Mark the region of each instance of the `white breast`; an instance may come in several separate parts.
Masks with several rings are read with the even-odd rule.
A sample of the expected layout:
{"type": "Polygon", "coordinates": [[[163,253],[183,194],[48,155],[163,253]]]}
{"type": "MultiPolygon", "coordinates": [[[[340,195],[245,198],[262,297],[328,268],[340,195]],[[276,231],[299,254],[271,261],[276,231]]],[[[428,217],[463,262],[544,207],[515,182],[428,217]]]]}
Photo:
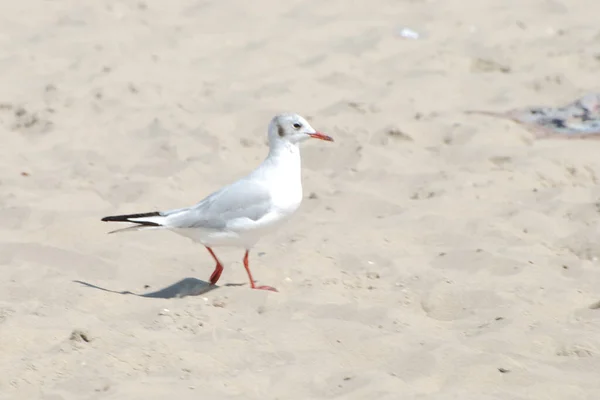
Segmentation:
{"type": "Polygon", "coordinates": [[[270,191],[273,207],[283,214],[287,215],[296,211],[302,202],[303,191],[302,193],[302,186],[300,182],[293,179],[279,180],[278,184],[272,187],[270,191]]]}
{"type": "Polygon", "coordinates": [[[266,163],[263,178],[271,196],[271,200],[274,208],[284,215],[289,215],[296,211],[300,205],[302,200],[301,165],[299,147],[291,144],[281,148],[279,152],[272,154],[268,163],[266,163]]]}

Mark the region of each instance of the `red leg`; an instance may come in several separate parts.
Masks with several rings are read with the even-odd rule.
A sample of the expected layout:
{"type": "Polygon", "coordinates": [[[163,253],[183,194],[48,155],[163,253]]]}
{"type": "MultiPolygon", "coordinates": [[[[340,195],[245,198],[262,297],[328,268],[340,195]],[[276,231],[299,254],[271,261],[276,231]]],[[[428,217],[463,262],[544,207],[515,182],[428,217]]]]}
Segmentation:
{"type": "Polygon", "coordinates": [[[223,267],[219,260],[216,256],[212,249],[209,247],[205,246],[208,251],[216,262],[216,266],[215,269],[211,275],[209,280],[211,285],[215,285],[219,279],[224,268],[223,267]]]}
{"type": "Polygon", "coordinates": [[[249,256],[249,252],[250,251],[246,250],[245,255],[243,259],[243,263],[248,275],[250,281],[251,289],[268,290],[276,292],[277,292],[277,289],[269,286],[255,286],[255,285],[249,266],[248,258],[249,256]]]}

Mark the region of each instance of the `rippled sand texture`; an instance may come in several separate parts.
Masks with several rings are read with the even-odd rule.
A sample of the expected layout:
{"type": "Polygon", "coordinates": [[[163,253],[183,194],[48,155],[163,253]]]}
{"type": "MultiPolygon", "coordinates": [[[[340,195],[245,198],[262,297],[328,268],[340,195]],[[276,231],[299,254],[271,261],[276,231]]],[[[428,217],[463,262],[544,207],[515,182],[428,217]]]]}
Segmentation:
{"type": "Polygon", "coordinates": [[[87,399],[326,399],[597,400],[600,389],[600,186],[600,141],[535,140],[526,129],[507,120],[464,114],[466,110],[502,111],[533,105],[558,105],[598,89],[600,2],[521,0],[358,1],[113,1],[101,2],[25,0],[0,4],[0,399],[82,400],[87,399]],[[204,248],[166,231],[106,235],[113,227],[99,221],[105,215],[186,206],[246,173],[266,155],[265,128],[273,113],[291,110],[309,117],[313,126],[335,137],[336,143],[307,143],[303,148],[305,202],[293,220],[277,234],[264,239],[252,254],[253,272],[259,283],[279,287],[279,294],[248,290],[239,250],[219,251],[226,265],[221,287],[207,292],[204,284],[214,265],[204,248]],[[422,34],[418,41],[398,36],[403,27],[422,34]]]}

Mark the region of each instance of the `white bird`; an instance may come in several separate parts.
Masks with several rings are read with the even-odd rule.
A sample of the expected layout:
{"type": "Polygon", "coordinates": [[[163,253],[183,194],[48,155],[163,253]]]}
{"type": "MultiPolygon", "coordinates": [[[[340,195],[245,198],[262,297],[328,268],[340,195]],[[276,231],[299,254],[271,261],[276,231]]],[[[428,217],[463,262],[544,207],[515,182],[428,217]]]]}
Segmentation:
{"type": "Polygon", "coordinates": [[[331,137],[317,131],[300,115],[289,113],[281,113],[272,118],[268,128],[269,153],[264,161],[247,176],[211,194],[191,207],[162,211],[103,217],[101,221],[120,222],[131,222],[137,225],[115,231],[150,229],[167,229],[204,245],[215,261],[216,266],[209,280],[211,285],[215,285],[219,279],[223,270],[223,265],[211,248],[221,246],[243,247],[245,251],[243,262],[252,288],[277,291],[274,287],[255,285],[248,263],[249,253],[262,236],[275,230],[297,210],[302,201],[301,164],[299,144],[309,138],[333,141],[331,137]]]}

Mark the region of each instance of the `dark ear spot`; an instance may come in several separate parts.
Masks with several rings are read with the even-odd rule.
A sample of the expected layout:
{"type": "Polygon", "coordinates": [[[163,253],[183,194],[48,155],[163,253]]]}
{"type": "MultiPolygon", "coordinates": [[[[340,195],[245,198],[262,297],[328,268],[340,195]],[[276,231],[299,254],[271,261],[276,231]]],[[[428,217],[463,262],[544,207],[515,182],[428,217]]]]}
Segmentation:
{"type": "Polygon", "coordinates": [[[283,137],[285,134],[284,128],[280,125],[278,125],[278,135],[281,137],[283,137]]]}

